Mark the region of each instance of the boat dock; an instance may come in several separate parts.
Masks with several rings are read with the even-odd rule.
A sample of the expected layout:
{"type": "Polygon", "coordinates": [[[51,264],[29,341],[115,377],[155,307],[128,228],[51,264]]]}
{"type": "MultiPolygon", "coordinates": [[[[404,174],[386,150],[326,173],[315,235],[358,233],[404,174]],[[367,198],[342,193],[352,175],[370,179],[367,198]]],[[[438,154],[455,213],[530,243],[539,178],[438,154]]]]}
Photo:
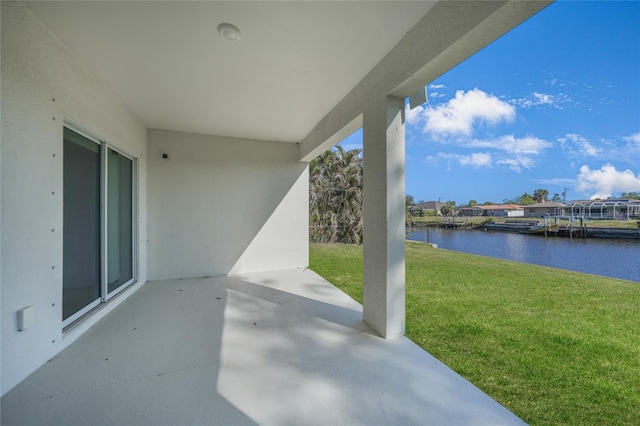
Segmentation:
{"type": "Polygon", "coordinates": [[[640,239],[640,224],[638,229],[605,228],[593,227],[587,227],[587,221],[582,217],[546,216],[543,221],[506,221],[503,223],[487,223],[480,225],[479,229],[509,232],[516,232],[526,234],[550,236],[556,237],[583,238],[611,238],[634,239],[640,239]],[[569,223],[562,223],[566,221],[569,223]]]}
{"type": "Polygon", "coordinates": [[[465,229],[470,228],[474,225],[468,223],[465,217],[465,220],[459,220],[458,218],[454,217],[452,218],[445,218],[444,222],[439,222],[438,226],[442,228],[465,229]]]}

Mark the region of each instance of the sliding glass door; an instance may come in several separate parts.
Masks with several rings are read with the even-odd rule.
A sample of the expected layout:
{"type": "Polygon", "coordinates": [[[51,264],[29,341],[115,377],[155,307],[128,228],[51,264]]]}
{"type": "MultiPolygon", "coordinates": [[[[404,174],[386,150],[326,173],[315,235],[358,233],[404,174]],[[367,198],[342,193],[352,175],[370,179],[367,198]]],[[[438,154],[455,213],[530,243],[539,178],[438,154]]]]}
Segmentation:
{"type": "Polygon", "coordinates": [[[107,147],[107,224],[106,228],[107,264],[107,272],[108,294],[133,280],[133,206],[132,201],[133,161],[112,149],[107,147]]]}
{"type": "Polygon", "coordinates": [[[105,302],[134,281],[134,187],[135,175],[134,160],[84,133],[64,127],[64,193],[63,270],[63,325],[68,325],[101,303],[105,302]]]}
{"type": "Polygon", "coordinates": [[[64,153],[63,180],[64,184],[63,233],[63,321],[75,314],[99,304],[101,296],[101,219],[100,205],[101,167],[100,146],[88,139],[70,130],[64,128],[64,153]]]}

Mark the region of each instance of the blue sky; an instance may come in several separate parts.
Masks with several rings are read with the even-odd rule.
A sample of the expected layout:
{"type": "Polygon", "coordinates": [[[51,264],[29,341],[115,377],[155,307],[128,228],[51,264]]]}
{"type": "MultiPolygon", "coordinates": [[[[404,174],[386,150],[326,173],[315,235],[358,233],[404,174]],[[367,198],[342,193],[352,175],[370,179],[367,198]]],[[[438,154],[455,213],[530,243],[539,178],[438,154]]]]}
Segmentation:
{"type": "MultiPolygon", "coordinates": [[[[427,86],[428,102],[406,113],[406,192],[417,200],[455,200],[458,205],[470,200],[500,202],[540,188],[547,189],[551,196],[568,188],[566,200],[615,197],[622,192],[640,192],[640,1],[575,2],[561,1],[553,4],[427,86]]],[[[362,129],[341,142],[346,149],[362,146],[362,129]]]]}

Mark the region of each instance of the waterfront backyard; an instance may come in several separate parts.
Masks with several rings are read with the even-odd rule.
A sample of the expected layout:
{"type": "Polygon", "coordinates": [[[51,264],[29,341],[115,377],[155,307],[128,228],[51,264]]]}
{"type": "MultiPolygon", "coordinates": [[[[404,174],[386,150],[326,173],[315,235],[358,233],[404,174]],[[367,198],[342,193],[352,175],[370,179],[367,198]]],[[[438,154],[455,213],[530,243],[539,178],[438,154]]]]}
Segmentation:
{"type": "MultiPolygon", "coordinates": [[[[640,287],[639,283],[437,249],[422,243],[406,242],[406,304],[407,312],[406,335],[423,348],[465,377],[527,422],[533,424],[639,424],[640,419],[640,341],[638,334],[640,319],[640,287]]],[[[312,244],[310,248],[310,267],[362,304],[362,247],[353,245],[312,244]]]]}

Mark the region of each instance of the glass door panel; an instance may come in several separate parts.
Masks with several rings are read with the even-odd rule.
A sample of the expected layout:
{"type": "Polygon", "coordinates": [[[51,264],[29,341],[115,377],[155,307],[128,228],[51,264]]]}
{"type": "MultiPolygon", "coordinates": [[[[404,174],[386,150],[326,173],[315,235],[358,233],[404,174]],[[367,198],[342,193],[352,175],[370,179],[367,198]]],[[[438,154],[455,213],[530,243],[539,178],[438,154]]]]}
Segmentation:
{"type": "Polygon", "coordinates": [[[107,147],[107,230],[106,234],[107,242],[107,272],[108,294],[133,280],[133,160],[107,147]]]}
{"type": "Polygon", "coordinates": [[[88,139],[70,130],[65,127],[63,149],[64,158],[63,173],[63,217],[63,320],[80,315],[88,308],[99,302],[101,296],[100,215],[100,146],[88,139]]]}

